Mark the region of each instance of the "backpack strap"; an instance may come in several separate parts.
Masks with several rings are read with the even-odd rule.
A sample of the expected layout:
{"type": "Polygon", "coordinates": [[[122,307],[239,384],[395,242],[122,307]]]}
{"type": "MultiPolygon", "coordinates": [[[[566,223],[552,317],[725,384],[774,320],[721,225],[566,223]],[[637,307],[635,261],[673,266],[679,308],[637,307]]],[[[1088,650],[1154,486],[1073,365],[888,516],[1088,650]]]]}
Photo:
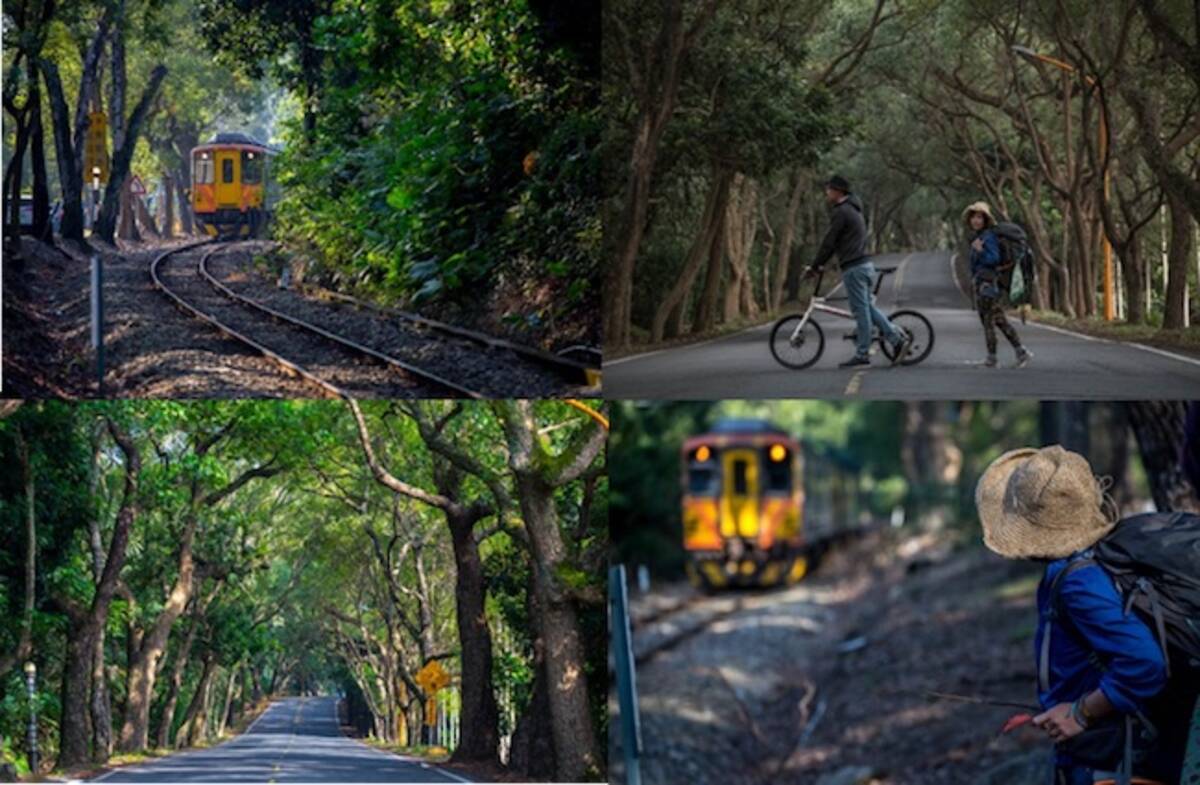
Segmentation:
{"type": "Polygon", "coordinates": [[[1168,647],[1168,642],[1162,608],[1157,591],[1151,582],[1145,576],[1141,576],[1135,581],[1127,595],[1124,610],[1126,616],[1131,611],[1135,597],[1138,592],[1145,594],[1149,601],[1150,611],[1155,623],[1155,629],[1164,659],[1165,672],[1167,679],[1171,677],[1170,655],[1168,647]]]}
{"type": "MultiPolygon", "coordinates": [[[[1038,674],[1038,684],[1039,692],[1049,692],[1049,662],[1053,623],[1061,618],[1069,625],[1069,616],[1062,612],[1060,592],[1062,581],[1071,573],[1077,570],[1097,563],[1093,558],[1080,558],[1070,562],[1062,568],[1049,585],[1049,604],[1039,653],[1038,674]]],[[[1097,665],[1098,657],[1093,662],[1097,665]]]]}

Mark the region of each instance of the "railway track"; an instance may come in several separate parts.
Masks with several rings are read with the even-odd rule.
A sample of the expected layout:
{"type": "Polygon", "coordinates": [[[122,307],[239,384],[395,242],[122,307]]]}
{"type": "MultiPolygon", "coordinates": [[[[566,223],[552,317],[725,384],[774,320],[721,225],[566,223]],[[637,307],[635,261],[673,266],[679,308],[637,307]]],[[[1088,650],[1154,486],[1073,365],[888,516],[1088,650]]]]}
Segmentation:
{"type": "Polygon", "coordinates": [[[575,390],[555,369],[538,366],[536,370],[500,351],[401,320],[347,318],[319,304],[306,303],[272,287],[234,283],[239,271],[231,270],[221,257],[237,249],[238,244],[207,241],[165,251],[152,261],[149,272],[153,285],[184,311],[275,362],[288,374],[299,376],[330,397],[455,397],[478,398],[529,395],[566,395],[575,390]]]}
{"type": "MultiPolygon", "coordinates": [[[[707,594],[697,590],[678,596],[645,614],[635,615],[631,620],[635,664],[639,665],[703,632],[719,622],[743,612],[756,602],[761,603],[763,595],[786,590],[781,588],[761,590],[734,589],[714,594],[707,594]]],[[[812,539],[804,550],[808,558],[810,575],[818,569],[824,556],[835,549],[880,530],[884,524],[870,524],[823,533],[812,539]]]]}

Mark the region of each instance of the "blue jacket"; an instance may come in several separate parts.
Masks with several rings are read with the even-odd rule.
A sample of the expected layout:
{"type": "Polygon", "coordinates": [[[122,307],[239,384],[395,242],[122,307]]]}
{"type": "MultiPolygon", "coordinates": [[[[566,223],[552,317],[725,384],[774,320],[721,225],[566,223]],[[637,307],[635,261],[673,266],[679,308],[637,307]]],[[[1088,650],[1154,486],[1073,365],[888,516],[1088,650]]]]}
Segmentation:
{"type": "Polygon", "coordinates": [[[1090,550],[1050,563],[1038,591],[1039,626],[1035,638],[1035,663],[1048,623],[1051,627],[1048,686],[1039,685],[1038,701],[1044,710],[1063,702],[1072,702],[1083,695],[1099,688],[1119,712],[1132,713],[1141,710],[1145,701],[1158,693],[1166,683],[1165,664],[1162,651],[1152,632],[1133,612],[1125,614],[1121,598],[1111,578],[1103,568],[1095,564],[1076,569],[1065,577],[1059,587],[1059,617],[1049,621],[1051,581],[1072,559],[1090,556],[1090,550]]]}
{"type": "Polygon", "coordinates": [[[983,251],[977,251],[971,245],[970,268],[973,278],[979,275],[980,271],[986,269],[995,269],[999,264],[1001,259],[999,243],[992,229],[984,229],[972,238],[972,244],[975,239],[983,239],[983,251]]]}

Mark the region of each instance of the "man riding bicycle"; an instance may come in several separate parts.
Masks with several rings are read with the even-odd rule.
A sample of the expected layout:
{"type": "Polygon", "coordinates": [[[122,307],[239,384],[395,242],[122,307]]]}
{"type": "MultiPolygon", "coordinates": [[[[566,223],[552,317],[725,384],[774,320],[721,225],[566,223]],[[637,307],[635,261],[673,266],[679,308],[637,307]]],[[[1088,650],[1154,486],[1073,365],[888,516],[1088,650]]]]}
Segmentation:
{"type": "Polygon", "coordinates": [[[870,257],[866,255],[867,229],[861,201],[852,193],[848,180],[835,174],[825,184],[825,195],[830,208],[831,223],[817,254],[816,260],[804,273],[809,276],[816,276],[836,251],[849,304],[857,323],[855,356],[838,367],[853,367],[870,365],[869,349],[872,336],[872,323],[879,328],[882,334],[897,350],[892,360],[893,365],[901,362],[907,357],[912,344],[912,337],[906,332],[895,327],[872,303],[872,279],[876,272],[870,257]]]}

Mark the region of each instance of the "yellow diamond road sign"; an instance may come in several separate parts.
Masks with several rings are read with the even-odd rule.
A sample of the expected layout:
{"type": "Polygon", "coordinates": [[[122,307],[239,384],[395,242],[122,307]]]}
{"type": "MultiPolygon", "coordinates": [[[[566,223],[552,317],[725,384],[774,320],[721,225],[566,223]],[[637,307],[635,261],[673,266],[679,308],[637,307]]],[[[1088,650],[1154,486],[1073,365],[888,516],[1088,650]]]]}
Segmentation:
{"type": "Polygon", "coordinates": [[[437,660],[432,660],[423,667],[417,674],[415,679],[425,692],[427,697],[426,708],[426,716],[425,720],[427,725],[434,725],[436,721],[436,705],[435,696],[438,691],[449,685],[450,681],[450,676],[437,660]]]}
{"type": "Polygon", "coordinates": [[[83,179],[86,186],[97,180],[102,184],[107,183],[109,176],[109,161],[107,147],[107,115],[103,112],[91,112],[89,116],[89,122],[84,145],[84,164],[83,179]]]}

